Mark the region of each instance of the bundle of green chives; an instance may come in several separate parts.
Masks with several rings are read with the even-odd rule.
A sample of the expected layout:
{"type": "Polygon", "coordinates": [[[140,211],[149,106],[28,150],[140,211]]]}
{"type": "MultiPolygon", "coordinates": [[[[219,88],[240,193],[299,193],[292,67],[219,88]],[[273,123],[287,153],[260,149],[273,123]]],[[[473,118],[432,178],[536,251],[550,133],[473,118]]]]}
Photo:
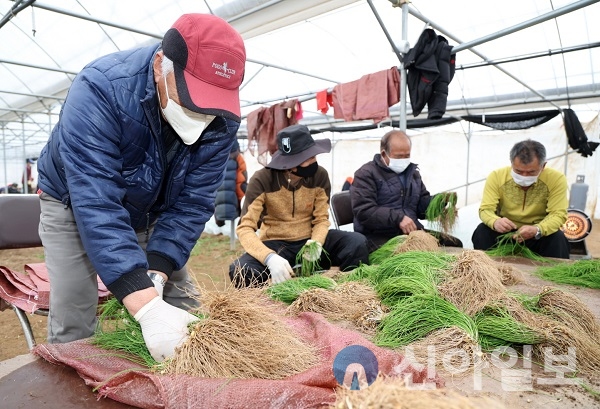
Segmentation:
{"type": "Polygon", "coordinates": [[[511,238],[517,233],[513,232],[509,232],[499,236],[495,246],[485,252],[490,256],[495,257],[519,256],[536,261],[545,262],[549,262],[549,260],[530,250],[524,243],[520,243],[511,238]]]}
{"type": "Polygon", "coordinates": [[[541,267],[536,270],[535,274],[544,279],[558,283],[567,284],[591,288],[600,288],[600,260],[595,260],[579,260],[572,263],[561,263],[551,267],[541,267]]]}
{"type": "Polygon", "coordinates": [[[436,285],[434,276],[431,270],[425,269],[422,276],[416,275],[394,276],[386,278],[375,285],[375,290],[382,303],[386,305],[393,305],[402,298],[408,296],[421,294],[426,295],[437,295],[436,285]]]}
{"type": "Polygon", "coordinates": [[[456,258],[454,255],[442,252],[410,251],[411,252],[400,253],[389,257],[380,263],[378,268],[371,277],[371,281],[375,284],[389,277],[408,275],[424,277],[429,278],[431,273],[437,285],[448,269],[450,265],[456,258]]]}
{"type": "Polygon", "coordinates": [[[321,265],[320,267],[319,260],[322,254],[328,256],[324,249],[322,249],[321,244],[315,241],[305,244],[296,255],[296,264],[301,266],[300,273],[300,277],[307,277],[312,275],[321,270],[321,265]]]}
{"type": "MultiPolygon", "coordinates": [[[[122,304],[115,298],[111,298],[99,306],[100,313],[98,319],[98,323],[96,331],[91,340],[92,344],[104,349],[123,352],[122,356],[127,359],[138,364],[148,367],[154,367],[158,363],[151,355],[145,343],[140,325],[122,304]]],[[[202,319],[203,316],[192,312],[192,313],[202,319]]]]}
{"type": "Polygon", "coordinates": [[[111,298],[100,306],[99,322],[91,343],[104,349],[125,352],[124,357],[136,363],[150,367],[156,366],[157,362],[150,354],[145,343],[140,325],[120,302],[115,298],[111,298]]]}
{"type": "Polygon", "coordinates": [[[376,272],[379,267],[376,265],[360,264],[358,267],[351,271],[340,275],[336,278],[337,283],[342,283],[354,281],[371,281],[371,278],[376,272]]]}
{"type": "Polygon", "coordinates": [[[495,337],[479,333],[479,344],[482,350],[488,352],[493,352],[496,348],[501,347],[509,345],[506,340],[500,339],[495,337]]]}
{"type": "Polygon", "coordinates": [[[394,237],[389,240],[376,250],[370,253],[369,258],[369,262],[371,265],[380,264],[380,263],[394,254],[397,247],[407,239],[407,235],[400,235],[394,237]]]}
{"type": "Polygon", "coordinates": [[[504,340],[507,345],[514,344],[531,345],[543,342],[545,338],[542,334],[538,332],[526,325],[514,319],[506,309],[501,307],[486,307],[483,311],[477,314],[474,319],[479,333],[497,339],[504,340]]]}
{"type": "Polygon", "coordinates": [[[510,296],[515,299],[528,311],[536,313],[541,313],[543,310],[539,307],[539,303],[540,295],[529,295],[521,293],[509,293],[510,296]]]}
{"type": "Polygon", "coordinates": [[[433,196],[425,212],[426,219],[432,223],[432,227],[445,233],[450,232],[456,223],[456,214],[457,194],[454,192],[443,192],[433,196]]]}
{"type": "Polygon", "coordinates": [[[407,345],[426,336],[434,330],[455,326],[462,329],[475,341],[479,339],[476,325],[472,318],[461,312],[452,304],[437,296],[431,295],[413,295],[399,300],[396,304],[391,307],[390,312],[382,320],[377,329],[375,343],[379,346],[395,348],[407,345]]]}
{"type": "Polygon", "coordinates": [[[336,285],[335,281],[330,278],[319,275],[314,275],[307,277],[299,277],[268,287],[266,291],[269,296],[273,299],[281,301],[287,304],[290,304],[296,300],[300,295],[303,292],[313,288],[331,289],[335,287],[336,285]]]}

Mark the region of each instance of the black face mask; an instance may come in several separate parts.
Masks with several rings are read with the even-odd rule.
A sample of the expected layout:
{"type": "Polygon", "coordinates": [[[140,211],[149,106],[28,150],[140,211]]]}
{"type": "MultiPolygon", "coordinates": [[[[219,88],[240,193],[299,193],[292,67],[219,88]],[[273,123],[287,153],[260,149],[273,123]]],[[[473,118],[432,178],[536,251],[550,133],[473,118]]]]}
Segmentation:
{"type": "Polygon", "coordinates": [[[318,168],[318,164],[317,162],[313,162],[313,163],[305,167],[301,167],[301,166],[297,167],[295,172],[291,172],[295,175],[302,177],[310,177],[314,176],[318,168]]]}

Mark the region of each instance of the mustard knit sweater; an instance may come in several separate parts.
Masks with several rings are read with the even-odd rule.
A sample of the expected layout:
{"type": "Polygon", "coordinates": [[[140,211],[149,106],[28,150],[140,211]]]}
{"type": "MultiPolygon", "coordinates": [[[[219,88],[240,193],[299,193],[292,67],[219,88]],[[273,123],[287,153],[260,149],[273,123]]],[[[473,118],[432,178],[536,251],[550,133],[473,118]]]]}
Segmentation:
{"type": "Polygon", "coordinates": [[[515,183],[511,175],[511,166],[493,171],[487,178],[479,211],[480,218],[484,224],[493,229],[494,222],[501,217],[505,217],[514,222],[518,228],[524,225],[535,225],[539,227],[543,235],[549,235],[559,230],[566,220],[568,203],[567,194],[567,184],[566,177],[559,171],[545,167],[536,182],[527,189],[523,188],[515,183]]]}
{"type": "Polygon", "coordinates": [[[296,241],[306,239],[311,239],[324,244],[330,226],[329,215],[329,207],[330,183],[327,171],[320,166],[313,177],[303,178],[297,187],[290,186],[284,171],[273,170],[266,168],[260,170],[255,173],[248,184],[240,222],[236,230],[240,242],[246,252],[258,260],[264,263],[266,256],[274,251],[264,245],[262,241],[271,240],[296,241]]]}

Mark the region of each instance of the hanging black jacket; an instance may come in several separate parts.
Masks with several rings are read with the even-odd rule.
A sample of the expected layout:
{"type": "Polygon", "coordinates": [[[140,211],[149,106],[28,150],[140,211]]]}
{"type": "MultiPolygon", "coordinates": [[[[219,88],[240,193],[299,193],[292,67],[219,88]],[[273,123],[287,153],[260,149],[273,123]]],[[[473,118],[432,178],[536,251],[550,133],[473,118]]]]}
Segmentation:
{"type": "Polygon", "coordinates": [[[407,71],[407,84],[413,113],[415,117],[419,115],[427,103],[428,109],[428,119],[440,119],[445,114],[448,92],[448,86],[454,75],[455,67],[455,54],[451,54],[452,48],[448,43],[445,37],[438,35],[431,29],[426,29],[421,34],[415,46],[403,57],[403,64],[407,71]]]}

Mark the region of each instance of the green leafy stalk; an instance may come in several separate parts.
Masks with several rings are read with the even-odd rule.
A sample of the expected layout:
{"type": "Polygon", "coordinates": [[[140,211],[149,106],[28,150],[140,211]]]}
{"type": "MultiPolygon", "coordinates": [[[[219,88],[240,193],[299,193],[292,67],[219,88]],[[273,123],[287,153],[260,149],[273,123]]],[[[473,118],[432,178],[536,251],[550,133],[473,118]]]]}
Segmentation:
{"type": "Polygon", "coordinates": [[[319,262],[321,255],[320,253],[328,257],[328,255],[318,242],[314,241],[313,242],[305,244],[296,255],[296,265],[301,265],[300,272],[300,277],[307,277],[312,275],[321,270],[319,262]]]}
{"type": "Polygon", "coordinates": [[[541,262],[550,262],[549,260],[532,251],[523,243],[517,241],[512,238],[516,233],[514,232],[509,232],[499,236],[494,247],[493,247],[485,252],[490,256],[497,257],[518,256],[541,262]]]}
{"type": "Polygon", "coordinates": [[[567,284],[591,288],[600,288],[600,260],[579,260],[573,263],[562,263],[549,267],[541,267],[536,270],[535,274],[544,279],[558,283],[567,284]]]}
{"type": "Polygon", "coordinates": [[[401,235],[393,237],[376,250],[369,254],[369,263],[372,265],[379,264],[394,254],[397,247],[406,240],[407,236],[405,235],[401,235]]]}
{"type": "Polygon", "coordinates": [[[486,307],[484,310],[475,316],[475,321],[479,333],[500,340],[504,340],[506,345],[511,344],[517,344],[530,345],[539,343],[544,341],[544,336],[526,325],[514,319],[506,309],[501,307],[486,307]]]}
{"type": "Polygon", "coordinates": [[[379,346],[395,348],[407,345],[426,336],[434,330],[455,326],[464,330],[473,340],[478,341],[478,333],[474,320],[460,311],[452,304],[438,296],[428,295],[412,295],[397,302],[379,324],[375,338],[375,343],[379,346]]]}
{"type": "MultiPolygon", "coordinates": [[[[140,324],[116,298],[112,298],[103,303],[99,308],[100,312],[96,331],[91,340],[92,344],[104,349],[123,352],[123,357],[131,361],[149,368],[157,365],[158,363],[151,355],[144,340],[140,324]]],[[[193,314],[202,319],[203,315],[193,314]]],[[[196,325],[193,322],[191,326],[196,325]]]]}
{"type": "Polygon", "coordinates": [[[277,284],[270,286],[266,291],[269,296],[273,299],[281,301],[285,303],[290,304],[296,300],[300,295],[303,292],[313,288],[331,289],[336,286],[336,282],[327,277],[320,275],[314,275],[307,277],[299,277],[277,284]]]}
{"type": "Polygon", "coordinates": [[[456,222],[457,208],[456,210],[457,198],[457,194],[454,192],[442,192],[433,196],[425,212],[426,219],[431,223],[433,228],[446,233],[450,232],[454,226],[456,222]]]}

